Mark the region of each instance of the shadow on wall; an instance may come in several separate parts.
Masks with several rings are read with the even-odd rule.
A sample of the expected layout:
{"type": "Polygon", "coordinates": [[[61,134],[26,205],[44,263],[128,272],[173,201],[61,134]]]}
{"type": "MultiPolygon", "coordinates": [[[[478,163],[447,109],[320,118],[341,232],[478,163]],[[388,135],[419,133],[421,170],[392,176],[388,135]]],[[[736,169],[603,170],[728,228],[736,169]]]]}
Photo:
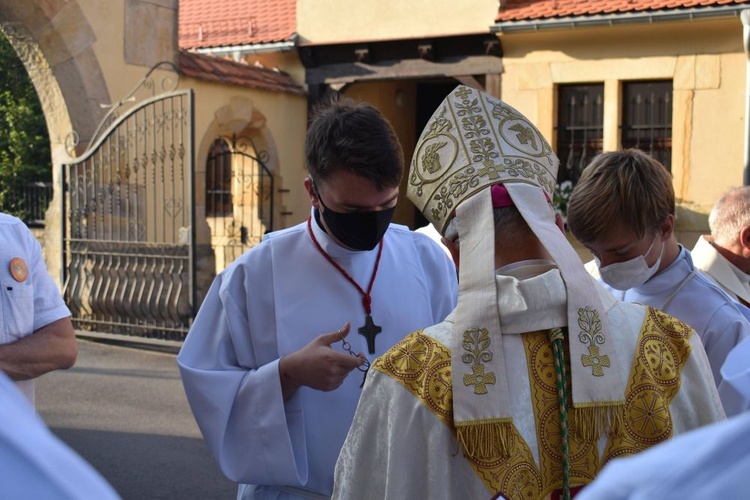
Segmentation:
{"type": "Polygon", "coordinates": [[[709,234],[708,217],[711,207],[705,208],[691,203],[679,202],[676,208],[676,234],[678,242],[688,249],[692,249],[701,235],[705,234],[709,234]]]}

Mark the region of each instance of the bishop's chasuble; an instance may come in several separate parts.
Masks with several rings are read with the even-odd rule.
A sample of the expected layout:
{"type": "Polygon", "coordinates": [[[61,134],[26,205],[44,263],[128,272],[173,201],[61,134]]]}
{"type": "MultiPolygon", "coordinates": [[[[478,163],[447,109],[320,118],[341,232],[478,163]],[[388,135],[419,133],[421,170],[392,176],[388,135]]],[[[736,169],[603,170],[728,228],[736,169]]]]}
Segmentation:
{"type": "MultiPolygon", "coordinates": [[[[557,268],[549,261],[527,261],[498,270],[496,275],[506,371],[515,378],[509,383],[512,426],[504,454],[479,460],[459,445],[453,420],[452,369],[471,371],[462,366],[451,366],[450,339],[453,315],[440,324],[411,334],[376,361],[371,370],[352,425],[336,467],[334,498],[380,499],[423,498],[438,499],[491,498],[497,494],[512,499],[548,498],[561,488],[561,459],[560,416],[552,347],[546,330],[567,323],[566,290],[557,268]]],[[[687,430],[725,418],[702,344],[693,330],[681,322],[650,307],[620,302],[597,285],[614,337],[606,340],[607,350],[571,360],[566,349],[566,363],[582,363],[595,373],[608,367],[616,357],[622,370],[624,409],[609,422],[595,422],[594,413],[575,408],[568,411],[570,434],[571,484],[574,490],[591,481],[604,464],[614,457],[633,454],[687,430]]],[[[489,373],[481,377],[464,376],[464,384],[494,384],[489,373]]]]}

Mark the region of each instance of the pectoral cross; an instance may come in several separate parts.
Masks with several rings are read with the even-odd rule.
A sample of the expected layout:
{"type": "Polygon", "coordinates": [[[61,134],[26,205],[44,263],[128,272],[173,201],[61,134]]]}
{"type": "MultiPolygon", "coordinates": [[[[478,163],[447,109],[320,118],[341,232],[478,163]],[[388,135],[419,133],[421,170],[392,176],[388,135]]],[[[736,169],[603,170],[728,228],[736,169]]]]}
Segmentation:
{"type": "Polygon", "coordinates": [[[382,331],[382,328],[374,323],[371,317],[368,313],[366,316],[365,324],[358,329],[358,333],[364,336],[367,340],[368,350],[369,354],[375,354],[375,336],[382,331]]]}

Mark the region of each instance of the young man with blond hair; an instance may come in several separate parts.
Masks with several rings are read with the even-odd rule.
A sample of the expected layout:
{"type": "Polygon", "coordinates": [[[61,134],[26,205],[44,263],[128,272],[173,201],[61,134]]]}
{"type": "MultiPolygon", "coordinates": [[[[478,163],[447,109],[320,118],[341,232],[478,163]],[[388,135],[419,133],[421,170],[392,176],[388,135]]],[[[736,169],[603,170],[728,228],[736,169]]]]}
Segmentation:
{"type": "Polygon", "coordinates": [[[638,149],[603,153],[595,157],[584,170],[572,194],[568,209],[568,226],[574,237],[593,253],[599,277],[615,296],[623,301],[641,303],[655,307],[683,321],[696,330],[702,341],[710,363],[716,385],[721,383],[721,367],[732,348],[750,335],[750,325],[734,300],[695,268],[689,251],[677,242],[675,235],[675,198],[671,175],[662,164],[638,149]]]}

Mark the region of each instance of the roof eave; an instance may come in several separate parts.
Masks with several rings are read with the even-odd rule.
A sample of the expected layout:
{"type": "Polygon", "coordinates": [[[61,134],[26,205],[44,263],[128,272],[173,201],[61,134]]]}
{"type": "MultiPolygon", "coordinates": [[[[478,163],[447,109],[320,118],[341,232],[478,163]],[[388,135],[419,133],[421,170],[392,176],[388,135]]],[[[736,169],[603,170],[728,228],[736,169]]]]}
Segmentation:
{"type": "Polygon", "coordinates": [[[274,42],[237,45],[220,46],[214,47],[202,47],[193,49],[195,52],[219,56],[224,55],[232,55],[236,57],[239,55],[275,52],[284,52],[293,50],[297,45],[297,34],[295,34],[288,40],[274,42]]]}
{"type": "Polygon", "coordinates": [[[625,24],[651,24],[656,22],[692,20],[715,18],[738,17],[742,11],[750,8],[748,4],[738,5],[652,11],[580,16],[572,16],[556,18],[509,21],[498,22],[489,28],[492,33],[502,33],[545,30],[550,29],[573,29],[583,27],[609,26],[625,24]]]}

